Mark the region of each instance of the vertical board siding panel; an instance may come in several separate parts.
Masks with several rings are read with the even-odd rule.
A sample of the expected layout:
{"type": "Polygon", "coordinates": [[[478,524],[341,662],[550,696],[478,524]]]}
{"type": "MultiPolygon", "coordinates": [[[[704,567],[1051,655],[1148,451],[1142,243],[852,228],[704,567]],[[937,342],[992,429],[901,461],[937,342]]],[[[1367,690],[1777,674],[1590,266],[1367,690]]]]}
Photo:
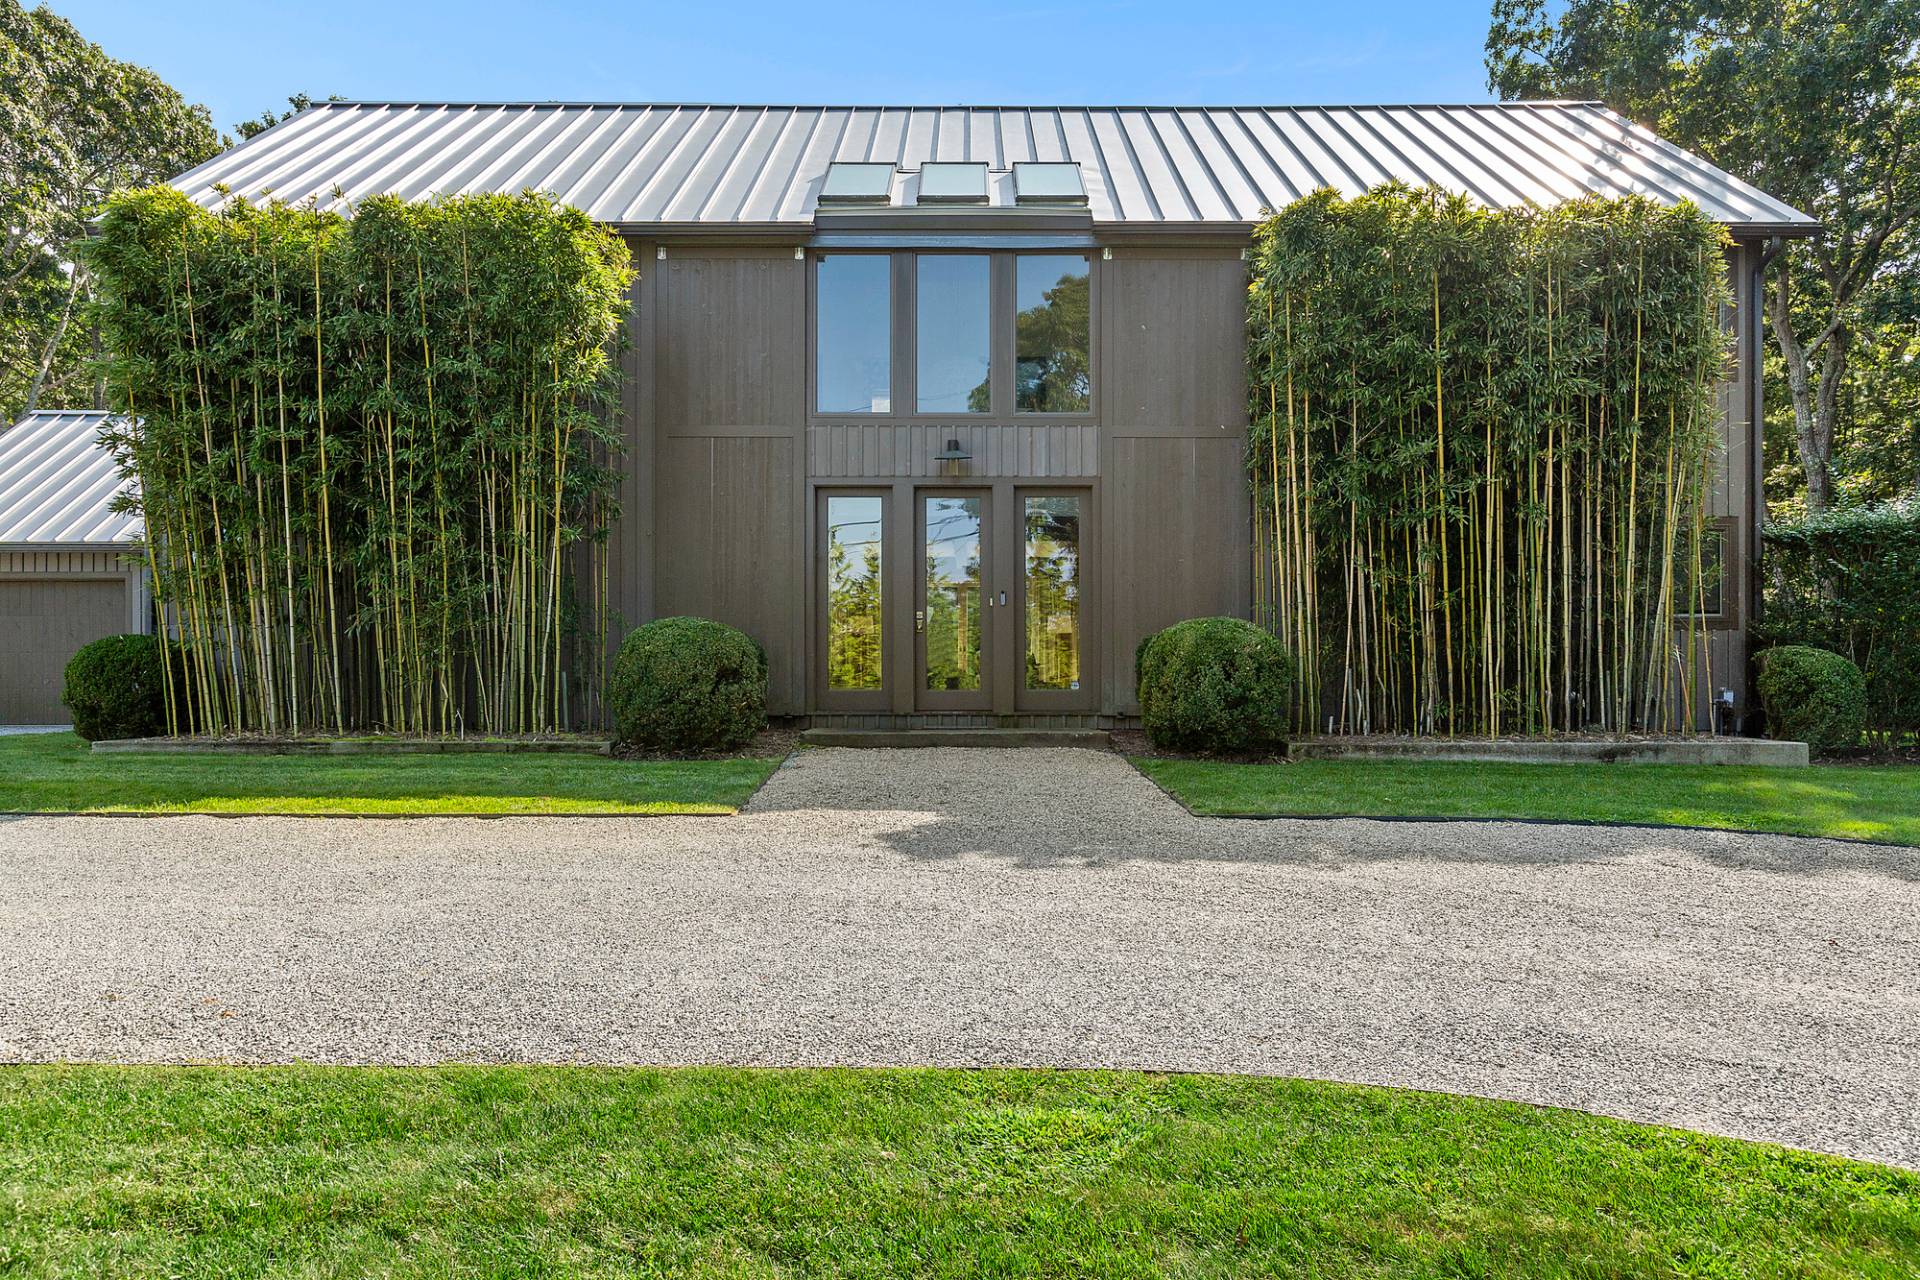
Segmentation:
{"type": "Polygon", "coordinates": [[[660,609],[663,615],[687,614],[709,617],[749,632],[767,649],[770,666],[769,710],[775,714],[797,714],[803,707],[801,619],[803,566],[796,524],[793,441],[785,436],[677,437],[664,442],[663,462],[677,482],[663,488],[660,609]]]}
{"type": "Polygon", "coordinates": [[[806,264],[793,258],[791,248],[671,248],[667,259],[640,262],[655,283],[648,349],[656,360],[650,384],[639,393],[658,423],[650,479],[655,498],[655,616],[686,614],[713,618],[744,629],[765,647],[769,660],[769,711],[794,715],[805,709],[801,675],[805,664],[803,476],[832,450],[832,435],[805,427],[806,264]]]}
{"type": "Polygon", "coordinates": [[[1107,484],[1107,548],[1116,567],[1111,598],[1107,709],[1137,715],[1138,706],[1132,685],[1132,653],[1142,637],[1183,619],[1211,615],[1248,616],[1251,600],[1246,492],[1241,472],[1239,440],[1170,436],[1116,438],[1112,443],[1113,468],[1107,484]]]}
{"type": "MultiPolygon", "coordinates": [[[[66,664],[80,647],[96,639],[126,632],[132,582],[123,575],[76,578],[17,579],[0,582],[0,712],[0,723],[51,725],[70,723],[71,717],[61,704],[66,664]]],[[[102,560],[100,555],[39,553],[21,558],[44,573],[85,571],[102,560]]]]}
{"type": "Polygon", "coordinates": [[[1245,344],[1246,266],[1236,257],[1127,255],[1101,265],[1108,354],[1101,367],[1103,424],[1163,433],[1224,434],[1245,429],[1246,421],[1245,344]]]}
{"type": "Polygon", "coordinates": [[[652,263],[660,279],[657,396],[662,421],[670,432],[696,434],[712,426],[801,427],[804,419],[805,337],[794,318],[804,306],[804,264],[777,250],[730,253],[674,250],[666,261],[652,263]]]}

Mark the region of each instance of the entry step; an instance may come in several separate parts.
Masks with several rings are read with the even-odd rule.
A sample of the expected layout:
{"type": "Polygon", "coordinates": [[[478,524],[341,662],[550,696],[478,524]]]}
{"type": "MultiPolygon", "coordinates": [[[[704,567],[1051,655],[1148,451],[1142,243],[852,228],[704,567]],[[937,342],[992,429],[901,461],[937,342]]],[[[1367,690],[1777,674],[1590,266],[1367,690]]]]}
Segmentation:
{"type": "Polygon", "coordinates": [[[977,747],[983,748],[1036,747],[1073,747],[1105,750],[1110,748],[1110,734],[1104,729],[1082,729],[969,728],[955,729],[872,729],[810,728],[801,733],[803,742],[818,746],[869,748],[977,747]]]}

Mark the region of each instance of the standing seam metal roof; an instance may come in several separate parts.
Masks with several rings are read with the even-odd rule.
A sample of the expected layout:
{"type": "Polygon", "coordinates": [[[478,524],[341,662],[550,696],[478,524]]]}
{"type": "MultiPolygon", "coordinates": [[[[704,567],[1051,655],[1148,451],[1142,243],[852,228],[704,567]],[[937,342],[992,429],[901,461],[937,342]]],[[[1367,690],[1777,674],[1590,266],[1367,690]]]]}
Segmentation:
{"type": "Polygon", "coordinates": [[[111,510],[112,499],[133,489],[135,482],[123,476],[99,435],[112,415],[99,410],[36,411],[0,433],[0,546],[118,547],[139,540],[143,526],[138,516],[111,510]]]}
{"type": "Polygon", "coordinates": [[[201,205],[215,207],[230,194],[342,209],[374,193],[421,199],[454,193],[544,191],[608,224],[625,227],[809,224],[830,162],[880,160],[910,171],[929,161],[984,160],[998,173],[1023,160],[1078,162],[1082,168],[1091,219],[1097,224],[1247,224],[1323,186],[1351,196],[1389,180],[1461,191],[1489,206],[1548,205],[1580,195],[1644,195],[1670,205],[1687,199],[1735,231],[1808,231],[1814,220],[1596,103],[1285,107],[904,107],[529,103],[354,103],[321,103],[175,179],[175,184],[201,205]]]}

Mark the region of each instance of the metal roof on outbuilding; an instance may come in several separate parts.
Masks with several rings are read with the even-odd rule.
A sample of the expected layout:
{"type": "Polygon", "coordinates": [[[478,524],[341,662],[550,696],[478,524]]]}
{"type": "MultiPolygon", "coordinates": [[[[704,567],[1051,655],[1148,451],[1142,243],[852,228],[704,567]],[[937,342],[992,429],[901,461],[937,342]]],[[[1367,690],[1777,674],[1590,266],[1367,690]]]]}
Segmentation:
{"type": "MultiPolygon", "coordinates": [[[[320,103],[174,180],[201,205],[216,207],[227,193],[339,208],[376,193],[419,199],[453,193],[546,191],[604,223],[624,228],[809,227],[830,162],[888,162],[910,173],[929,161],[985,161],[997,177],[1021,161],[1069,161],[1081,165],[1092,223],[1168,227],[1248,224],[1323,186],[1350,196],[1391,180],[1461,191],[1489,206],[1550,205],[1578,195],[1644,195],[1667,204],[1690,201],[1737,233],[1809,233],[1815,220],[1596,103],[1285,107],[907,107],[513,103],[320,103]]],[[[995,181],[993,205],[1012,208],[1011,183],[995,181]]],[[[902,182],[895,204],[910,203],[911,187],[902,182]]]]}
{"type": "Polygon", "coordinates": [[[140,517],[110,509],[114,498],[133,489],[135,482],[123,476],[99,435],[112,415],[103,411],[42,410],[28,415],[0,433],[0,547],[74,548],[127,546],[142,537],[140,517]]]}

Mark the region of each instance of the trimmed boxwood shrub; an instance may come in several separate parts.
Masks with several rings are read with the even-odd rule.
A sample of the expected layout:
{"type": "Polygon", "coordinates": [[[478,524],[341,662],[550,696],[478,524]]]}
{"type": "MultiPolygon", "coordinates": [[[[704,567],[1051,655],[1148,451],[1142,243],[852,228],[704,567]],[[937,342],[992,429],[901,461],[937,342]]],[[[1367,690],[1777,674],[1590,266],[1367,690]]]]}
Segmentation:
{"type": "Polygon", "coordinates": [[[72,713],[76,734],[89,741],[156,736],[165,732],[166,724],[161,648],[155,637],[144,635],[119,635],[100,638],[80,648],[65,668],[62,701],[72,713]]]}
{"type": "Polygon", "coordinates": [[[1767,649],[1756,656],[1758,691],[1767,714],[1769,733],[1777,739],[1804,741],[1817,753],[1858,747],[1866,728],[1867,686],[1861,670],[1846,657],[1824,650],[1798,645],[1767,649]]]}
{"type": "Polygon", "coordinates": [[[1284,644],[1265,631],[1240,618],[1216,617],[1182,621],[1149,638],[1136,652],[1136,671],[1144,728],[1156,748],[1205,754],[1235,754],[1269,749],[1281,743],[1287,734],[1294,682],[1294,659],[1284,644]]]}
{"type": "Polygon", "coordinates": [[[714,621],[690,617],[670,617],[651,622],[630,633],[621,644],[609,680],[608,700],[618,738],[627,743],[663,751],[711,751],[735,749],[748,743],[766,724],[767,660],[760,646],[742,631],[714,621]]]}

